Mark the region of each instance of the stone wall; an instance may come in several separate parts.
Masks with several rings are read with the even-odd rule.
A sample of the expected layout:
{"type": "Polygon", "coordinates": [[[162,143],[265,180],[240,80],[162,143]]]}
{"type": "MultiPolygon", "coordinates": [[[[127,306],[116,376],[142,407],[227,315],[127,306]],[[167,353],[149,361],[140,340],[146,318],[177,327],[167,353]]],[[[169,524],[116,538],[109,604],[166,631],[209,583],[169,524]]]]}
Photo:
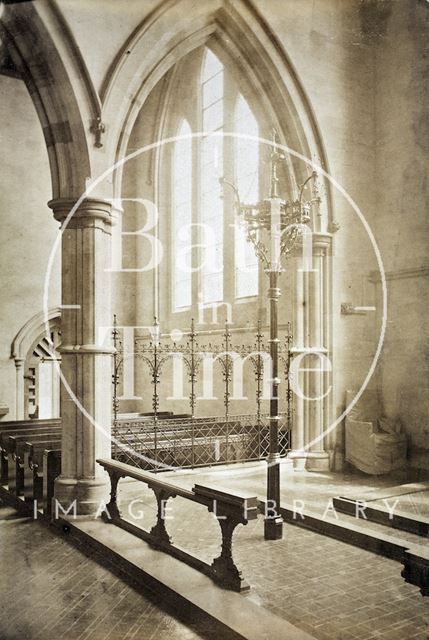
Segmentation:
{"type": "MultiPolygon", "coordinates": [[[[329,339],[334,369],[332,412],[337,417],[344,407],[346,389],[361,387],[374,360],[382,324],[382,298],[377,276],[378,266],[374,248],[377,244],[388,276],[388,300],[387,332],[381,360],[369,384],[381,388],[387,414],[401,418],[415,448],[429,448],[427,420],[427,326],[425,315],[428,270],[427,157],[427,20],[429,4],[421,0],[303,0],[299,1],[257,0],[257,8],[288,55],[318,125],[326,153],[328,171],[346,193],[333,186],[330,193],[333,220],[340,225],[335,235],[332,263],[332,334],[329,339]],[[375,311],[348,315],[341,314],[341,304],[375,307],[375,311]],[[361,219],[348,198],[352,198],[361,212],[361,219]]],[[[45,205],[51,196],[47,156],[39,122],[22,81],[0,75],[0,89],[4,98],[0,107],[4,155],[1,196],[4,233],[1,258],[3,279],[1,353],[2,401],[7,402],[13,418],[15,374],[10,352],[11,340],[30,315],[41,309],[44,268],[57,227],[45,205]]],[[[99,89],[116,53],[129,35],[158,3],[135,0],[130,2],[61,0],[58,4],[82,54],[95,87],[99,89]]],[[[113,276],[120,322],[146,321],[153,311],[152,289],[149,305],[132,291],[151,288],[151,276],[130,274],[123,279],[113,276]]],[[[147,144],[156,104],[148,104],[147,118],[138,120],[131,145],[147,144]]],[[[147,177],[148,165],[143,159],[125,171],[124,195],[134,195],[138,165],[147,177]]],[[[342,449],[341,427],[327,438],[327,449],[342,449]]],[[[54,284],[50,307],[59,303],[59,266],[54,284]]],[[[140,251],[129,241],[125,259],[140,251]]],[[[145,196],[152,197],[153,188],[144,177],[145,196]]],[[[128,222],[138,226],[139,214],[131,211],[128,222]]]]}
{"type": "Polygon", "coordinates": [[[400,418],[406,431],[410,435],[413,448],[429,450],[429,428],[428,423],[429,401],[429,325],[427,320],[429,263],[428,258],[429,234],[429,174],[428,170],[429,128],[428,106],[429,100],[428,74],[429,70],[429,5],[426,1],[406,1],[389,3],[389,10],[379,17],[380,31],[374,42],[376,66],[375,92],[376,100],[376,156],[377,202],[376,230],[386,269],[389,301],[387,330],[380,370],[381,385],[387,414],[400,418]]]}
{"type": "MultiPolygon", "coordinates": [[[[51,196],[51,184],[48,158],[42,132],[37,115],[24,83],[16,78],[0,75],[0,124],[2,144],[2,170],[0,174],[0,208],[2,220],[2,242],[0,256],[1,290],[0,321],[0,369],[1,389],[0,402],[5,403],[10,410],[5,419],[14,419],[16,402],[15,393],[15,365],[11,357],[11,347],[13,339],[24,324],[33,316],[41,311],[46,269],[50,252],[59,228],[46,204],[51,196]]],[[[49,308],[60,305],[60,263],[58,257],[53,265],[49,299],[49,308]]]]}

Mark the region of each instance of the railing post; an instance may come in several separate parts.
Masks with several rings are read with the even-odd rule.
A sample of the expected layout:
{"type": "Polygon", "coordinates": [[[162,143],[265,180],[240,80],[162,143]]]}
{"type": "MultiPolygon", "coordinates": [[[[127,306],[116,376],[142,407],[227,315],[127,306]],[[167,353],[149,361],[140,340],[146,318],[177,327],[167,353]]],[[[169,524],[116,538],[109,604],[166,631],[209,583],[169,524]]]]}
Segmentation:
{"type": "Polygon", "coordinates": [[[258,319],[256,339],[257,353],[255,364],[256,393],[257,415],[257,429],[258,435],[257,440],[258,444],[257,445],[258,449],[257,456],[260,460],[262,454],[261,449],[261,431],[262,427],[261,412],[261,404],[262,396],[261,383],[263,371],[262,370],[262,359],[261,354],[262,346],[262,342],[261,321],[258,319]]]}
{"type": "Polygon", "coordinates": [[[287,322],[286,347],[286,357],[285,378],[287,383],[286,388],[286,396],[287,406],[286,417],[288,433],[288,448],[291,449],[292,421],[292,414],[293,410],[292,405],[292,398],[291,373],[290,369],[291,363],[291,350],[293,338],[291,322],[287,322]]]}
{"type": "Polygon", "coordinates": [[[168,499],[176,497],[174,494],[158,487],[150,486],[155,495],[157,502],[157,521],[150,531],[150,533],[155,539],[153,542],[154,546],[158,542],[163,545],[167,544],[167,545],[171,544],[171,539],[165,527],[165,510],[168,499]]]}
{"type": "Polygon", "coordinates": [[[112,335],[114,352],[113,353],[113,372],[112,376],[113,392],[112,404],[113,406],[113,424],[115,428],[117,424],[119,406],[118,394],[119,376],[119,372],[122,365],[122,343],[119,337],[119,332],[117,328],[117,317],[114,313],[113,320],[113,326],[112,335]]]}
{"type": "Polygon", "coordinates": [[[221,554],[213,560],[211,567],[213,571],[213,578],[221,585],[239,591],[246,590],[250,588],[242,577],[242,573],[237,567],[232,556],[232,538],[234,530],[238,524],[247,524],[243,520],[230,515],[218,515],[217,519],[221,529],[222,541],[221,554]]]}
{"type": "Polygon", "coordinates": [[[117,504],[117,489],[119,480],[124,476],[116,472],[107,470],[108,471],[111,485],[110,500],[108,504],[106,505],[108,514],[104,510],[101,517],[107,522],[120,518],[121,514],[117,504]]]}
{"type": "Polygon", "coordinates": [[[190,338],[189,345],[190,353],[189,376],[190,388],[189,401],[191,412],[191,416],[193,420],[195,416],[196,398],[195,390],[197,367],[198,369],[198,364],[196,361],[196,355],[195,351],[196,345],[196,336],[194,319],[192,317],[191,324],[190,338]]]}
{"type": "Polygon", "coordinates": [[[224,351],[225,355],[224,360],[224,376],[225,390],[224,395],[225,417],[225,421],[228,422],[229,418],[229,414],[230,392],[229,384],[231,379],[231,361],[229,353],[230,347],[230,338],[231,336],[228,325],[228,321],[225,322],[224,341],[224,351]]]}

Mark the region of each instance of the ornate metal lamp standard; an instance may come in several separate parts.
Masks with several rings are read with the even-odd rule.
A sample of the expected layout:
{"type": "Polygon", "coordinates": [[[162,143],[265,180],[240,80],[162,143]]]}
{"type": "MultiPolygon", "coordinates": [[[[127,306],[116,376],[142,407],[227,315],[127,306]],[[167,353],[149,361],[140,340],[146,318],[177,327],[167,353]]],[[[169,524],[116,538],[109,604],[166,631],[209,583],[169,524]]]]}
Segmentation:
{"type": "Polygon", "coordinates": [[[300,187],[298,200],[283,200],[278,193],[278,183],[277,166],[286,158],[278,149],[275,131],[273,137],[273,149],[271,155],[271,191],[269,197],[255,204],[242,204],[237,187],[223,178],[220,179],[221,184],[228,184],[234,191],[236,199],[236,211],[246,231],[247,239],[253,244],[255,252],[269,278],[268,296],[270,311],[270,351],[272,366],[270,413],[269,454],[267,458],[267,507],[264,525],[265,540],[282,539],[283,521],[277,510],[280,506],[280,465],[279,442],[279,383],[278,301],[280,297],[279,277],[282,270],[282,259],[288,257],[299,238],[306,229],[305,225],[310,221],[311,201],[303,202],[304,189],[309,180],[316,178],[317,174],[314,171],[300,187]]]}

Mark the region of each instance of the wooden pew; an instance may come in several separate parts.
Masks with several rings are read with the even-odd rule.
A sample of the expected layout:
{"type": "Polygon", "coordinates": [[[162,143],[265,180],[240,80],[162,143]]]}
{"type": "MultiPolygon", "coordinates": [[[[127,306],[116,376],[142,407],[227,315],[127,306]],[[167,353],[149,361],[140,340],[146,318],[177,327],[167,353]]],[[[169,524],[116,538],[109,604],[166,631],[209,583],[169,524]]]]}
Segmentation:
{"type": "Polygon", "coordinates": [[[34,500],[41,501],[43,496],[43,453],[45,449],[50,449],[54,447],[60,449],[61,447],[61,436],[57,435],[35,440],[30,442],[20,442],[16,448],[16,452],[22,465],[23,483],[22,487],[25,500],[30,502],[34,500]]]}
{"type": "Polygon", "coordinates": [[[38,430],[36,431],[32,430],[30,431],[22,430],[7,436],[3,433],[1,437],[3,453],[3,457],[7,456],[8,475],[7,479],[8,491],[14,495],[21,495],[23,488],[23,461],[18,455],[17,448],[20,444],[24,444],[28,441],[35,441],[52,438],[58,439],[61,435],[61,428],[55,428],[48,431],[38,430]]]}
{"type": "MultiPolygon", "coordinates": [[[[8,454],[9,450],[9,436],[26,436],[28,438],[32,437],[44,432],[48,428],[44,425],[41,427],[34,427],[26,429],[10,430],[6,430],[0,431],[0,478],[1,484],[8,484],[9,476],[9,458],[8,454]]],[[[53,428],[57,429],[59,428],[55,427],[53,428]]]]}
{"type": "Polygon", "coordinates": [[[38,431],[38,430],[61,426],[61,419],[47,419],[35,420],[27,419],[29,420],[17,421],[6,421],[0,422],[0,484],[7,484],[8,480],[8,461],[7,454],[4,455],[2,448],[2,435],[5,435],[19,432],[24,434],[24,431],[38,431]]]}
{"type": "Polygon", "coordinates": [[[120,445],[114,445],[114,457],[125,462],[131,461],[138,466],[149,469],[154,467],[152,460],[167,466],[192,466],[195,460],[200,464],[214,464],[221,459],[221,451],[216,458],[215,446],[232,446],[252,450],[251,438],[261,433],[261,428],[256,425],[244,428],[239,420],[225,421],[221,419],[194,418],[191,422],[168,423],[171,421],[161,420],[157,425],[153,421],[148,425],[142,424],[140,429],[134,427],[133,422],[118,423],[117,439],[132,451],[122,450],[122,454],[120,445]],[[147,463],[138,456],[139,453],[148,458],[147,463]],[[209,445],[213,445],[210,455],[210,450],[202,452],[209,445]],[[218,431],[217,435],[212,427],[215,423],[218,431]]]}
{"type": "Polygon", "coordinates": [[[18,421],[0,421],[0,432],[5,430],[12,429],[17,430],[22,428],[26,428],[36,426],[61,426],[61,418],[52,418],[50,419],[29,419],[18,421]]]}
{"type": "Polygon", "coordinates": [[[51,440],[46,439],[35,442],[26,442],[20,445],[20,456],[23,460],[24,485],[23,490],[25,501],[30,502],[36,501],[41,504],[43,500],[43,476],[45,472],[44,466],[44,451],[52,449],[61,450],[61,439],[51,440]]]}
{"type": "Polygon", "coordinates": [[[61,449],[45,449],[43,456],[43,511],[45,515],[52,515],[52,503],[54,495],[54,482],[61,472],[61,449]]]}

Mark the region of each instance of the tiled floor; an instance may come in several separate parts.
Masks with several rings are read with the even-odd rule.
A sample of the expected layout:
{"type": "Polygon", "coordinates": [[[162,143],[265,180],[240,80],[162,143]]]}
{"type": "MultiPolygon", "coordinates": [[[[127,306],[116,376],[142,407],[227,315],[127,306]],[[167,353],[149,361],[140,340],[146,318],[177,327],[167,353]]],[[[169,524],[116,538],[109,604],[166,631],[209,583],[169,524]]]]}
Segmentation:
{"type": "Polygon", "coordinates": [[[20,518],[8,507],[0,506],[0,640],[196,640],[203,638],[214,640],[218,638],[207,629],[202,630],[202,623],[196,621],[192,629],[175,619],[170,612],[166,612],[152,596],[143,595],[80,550],[49,530],[46,526],[28,519],[20,518]]]}
{"type": "MultiPolygon", "coordinates": [[[[286,523],[283,540],[271,542],[263,541],[263,524],[260,518],[244,527],[238,527],[234,541],[234,557],[252,588],[247,596],[320,640],[429,640],[429,598],[423,598],[416,587],[405,583],[400,575],[401,564],[286,523]]],[[[155,640],[192,640],[219,637],[196,621],[191,629],[178,621],[152,598],[141,594],[112,573],[39,523],[9,515],[11,511],[3,507],[0,511],[0,584],[3,613],[0,617],[0,640],[129,640],[134,639],[155,640]]],[[[175,543],[209,562],[218,554],[220,545],[219,524],[205,509],[181,498],[170,501],[172,519],[166,523],[175,543]]],[[[359,491],[392,484],[389,480],[364,477],[356,484],[356,478],[338,475],[295,473],[282,469],[282,500],[290,503],[295,499],[303,500],[307,509],[321,510],[331,496],[348,493],[358,487],[359,491]]],[[[171,474],[168,480],[192,488],[198,474],[198,482],[253,492],[263,498],[265,482],[265,466],[257,465],[251,468],[239,467],[208,472],[171,474]]],[[[138,484],[123,482],[119,493],[124,515],[129,515],[127,506],[133,497],[143,501],[134,503],[132,512],[137,519],[141,508],[144,518],[138,523],[148,529],[155,520],[155,507],[152,492],[138,484]]]]}
{"type": "MultiPolygon", "coordinates": [[[[234,540],[234,557],[245,578],[253,586],[249,597],[311,634],[318,640],[429,640],[429,598],[423,598],[417,588],[404,582],[401,576],[401,564],[394,561],[291,525],[285,525],[283,541],[264,542],[262,517],[244,527],[237,528],[234,540]]],[[[167,504],[172,509],[167,515],[173,518],[167,522],[168,531],[176,544],[209,562],[218,554],[220,546],[219,524],[203,507],[177,497],[167,504]]],[[[329,496],[344,493],[344,489],[350,489],[350,479],[320,474],[301,474],[300,480],[296,474],[283,473],[283,496],[286,492],[290,501],[299,496],[311,508],[320,510],[329,496]]],[[[155,522],[154,500],[151,491],[137,483],[124,483],[120,492],[124,516],[144,517],[137,523],[147,529],[155,522]],[[130,515],[128,506],[131,499],[142,500],[133,504],[130,515]]],[[[260,470],[256,469],[256,476],[234,477],[234,469],[198,475],[198,483],[214,484],[251,490],[260,495],[260,470]]],[[[196,474],[176,474],[173,481],[191,488],[196,480],[196,474]]]]}
{"type": "MultiPolygon", "coordinates": [[[[292,504],[294,499],[303,501],[306,509],[320,511],[325,509],[329,499],[339,495],[352,495],[356,497],[366,494],[375,489],[381,489],[401,484],[402,479],[385,476],[372,476],[358,472],[354,473],[341,473],[294,471],[286,459],[281,466],[281,497],[282,503],[292,504]]],[[[198,482],[218,485],[252,492],[264,499],[266,487],[266,466],[264,462],[256,463],[214,467],[210,469],[180,470],[173,472],[162,473],[162,477],[186,487],[192,487],[195,482],[195,477],[198,476],[198,482]]],[[[413,496],[419,494],[412,494],[409,498],[409,506],[413,501],[413,496]]]]}

